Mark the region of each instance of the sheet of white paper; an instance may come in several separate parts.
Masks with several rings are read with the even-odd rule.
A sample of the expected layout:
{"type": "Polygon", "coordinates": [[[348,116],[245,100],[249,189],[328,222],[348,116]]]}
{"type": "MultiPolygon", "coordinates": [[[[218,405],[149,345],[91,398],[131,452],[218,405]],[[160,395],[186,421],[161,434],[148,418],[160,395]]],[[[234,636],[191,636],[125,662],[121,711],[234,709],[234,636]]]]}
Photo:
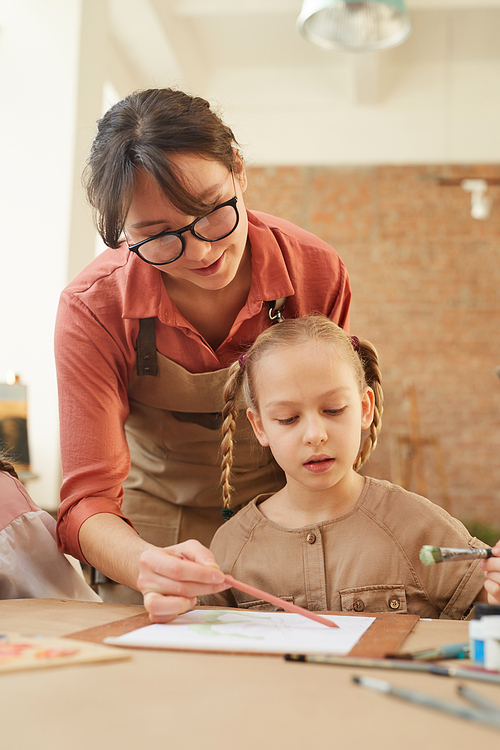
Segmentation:
{"type": "Polygon", "coordinates": [[[227,610],[195,610],[179,616],[175,621],[167,624],[153,624],[120,636],[106,638],[104,643],[123,646],[210,651],[313,654],[324,654],[347,655],[376,618],[370,617],[323,615],[338,624],[339,628],[329,628],[297,614],[278,612],[255,612],[227,610]]]}

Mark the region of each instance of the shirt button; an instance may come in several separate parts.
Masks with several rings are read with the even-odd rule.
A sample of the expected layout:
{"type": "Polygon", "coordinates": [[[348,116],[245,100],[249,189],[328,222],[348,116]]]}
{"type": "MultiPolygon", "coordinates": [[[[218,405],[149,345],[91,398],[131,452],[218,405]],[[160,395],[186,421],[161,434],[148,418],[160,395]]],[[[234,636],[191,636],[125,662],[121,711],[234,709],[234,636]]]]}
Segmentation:
{"type": "Polygon", "coordinates": [[[365,607],[364,603],[362,600],[358,599],[353,602],[353,607],[354,611],[359,612],[363,611],[365,607]]]}
{"type": "Polygon", "coordinates": [[[389,605],[390,609],[395,610],[399,609],[400,607],[400,602],[398,599],[394,598],[393,598],[389,600],[389,605]]]}
{"type": "Polygon", "coordinates": [[[316,535],[312,532],[307,535],[306,539],[309,544],[314,544],[316,540],[316,535]]]}

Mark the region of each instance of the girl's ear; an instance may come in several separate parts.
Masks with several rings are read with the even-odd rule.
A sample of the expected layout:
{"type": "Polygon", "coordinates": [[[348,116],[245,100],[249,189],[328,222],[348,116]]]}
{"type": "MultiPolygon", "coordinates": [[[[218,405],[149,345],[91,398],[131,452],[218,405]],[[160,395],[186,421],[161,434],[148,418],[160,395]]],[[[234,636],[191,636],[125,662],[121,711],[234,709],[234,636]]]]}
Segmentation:
{"type": "Polygon", "coordinates": [[[238,151],[234,148],[233,150],[235,158],[235,174],[240,184],[241,190],[243,194],[246,190],[247,186],[247,178],[245,169],[242,158],[238,151]]]}
{"type": "Polygon", "coordinates": [[[361,426],[362,430],[369,428],[373,421],[374,407],[374,392],[368,385],[363,391],[361,403],[361,426]]]}
{"type": "Polygon", "coordinates": [[[250,422],[253,429],[255,435],[259,443],[264,447],[269,446],[269,442],[264,431],[261,418],[260,418],[259,414],[247,408],[246,415],[250,422]]]}

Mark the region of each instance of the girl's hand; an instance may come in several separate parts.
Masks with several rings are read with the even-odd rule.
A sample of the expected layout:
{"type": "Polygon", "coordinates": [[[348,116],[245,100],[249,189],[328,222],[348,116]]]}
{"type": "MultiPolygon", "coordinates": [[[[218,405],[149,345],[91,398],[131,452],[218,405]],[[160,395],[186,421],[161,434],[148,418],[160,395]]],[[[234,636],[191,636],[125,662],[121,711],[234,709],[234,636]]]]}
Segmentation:
{"type": "Polygon", "coordinates": [[[487,592],[487,604],[500,604],[500,540],[493,548],[493,554],[494,556],[485,560],[481,560],[480,565],[485,574],[484,590],[487,592]]]}
{"type": "Polygon", "coordinates": [[[152,622],[168,622],[174,619],[180,614],[196,606],[198,596],[215,593],[230,587],[224,583],[224,575],[217,565],[211,552],[196,540],[189,540],[177,545],[165,548],[149,548],[140,555],[140,571],[137,582],[137,587],[144,597],[144,604],[152,622]]]}

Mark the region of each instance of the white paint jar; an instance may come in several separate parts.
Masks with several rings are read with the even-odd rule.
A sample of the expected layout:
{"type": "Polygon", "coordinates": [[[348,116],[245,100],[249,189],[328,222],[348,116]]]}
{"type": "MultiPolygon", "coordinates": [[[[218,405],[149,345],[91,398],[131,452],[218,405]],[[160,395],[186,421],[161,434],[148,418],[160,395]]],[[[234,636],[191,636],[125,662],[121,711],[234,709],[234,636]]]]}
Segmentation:
{"type": "Polygon", "coordinates": [[[469,633],[470,655],[470,659],[477,665],[484,666],[484,644],[483,621],[488,618],[480,618],[482,619],[469,621],[469,633]]]}
{"type": "Polygon", "coordinates": [[[480,622],[483,624],[484,650],[484,667],[489,670],[500,670],[500,615],[494,615],[481,618],[480,622]]]}

